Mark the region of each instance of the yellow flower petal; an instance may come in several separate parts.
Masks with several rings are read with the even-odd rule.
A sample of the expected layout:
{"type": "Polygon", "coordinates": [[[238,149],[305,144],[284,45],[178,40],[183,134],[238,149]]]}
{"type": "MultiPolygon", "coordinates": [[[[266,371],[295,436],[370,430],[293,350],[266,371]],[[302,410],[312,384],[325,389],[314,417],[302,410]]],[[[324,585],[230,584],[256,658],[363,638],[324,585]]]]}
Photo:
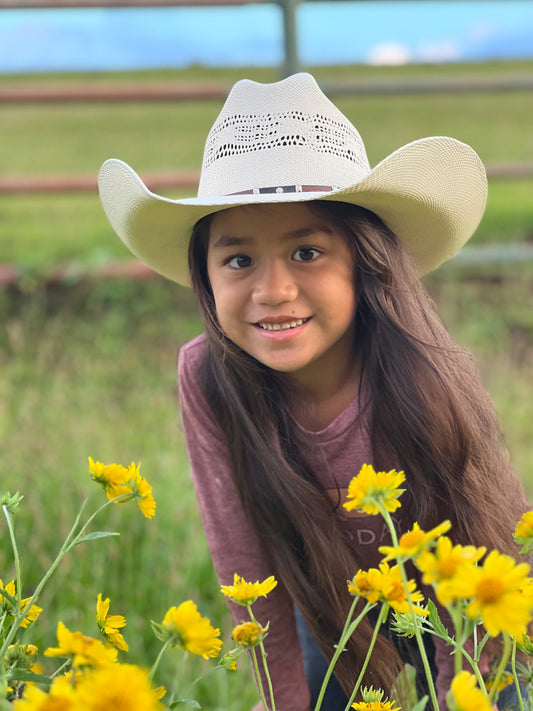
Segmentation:
{"type": "Polygon", "coordinates": [[[57,628],[58,647],[49,648],[44,652],[45,656],[54,657],[67,657],[72,659],[72,664],[74,668],[85,667],[96,667],[110,664],[116,661],[117,654],[117,650],[111,647],[107,647],[100,641],[84,635],[80,632],[72,632],[60,621],[57,628]]]}
{"type": "Polygon", "coordinates": [[[476,679],[474,675],[466,671],[461,671],[453,680],[451,686],[451,691],[457,707],[457,711],[492,711],[493,707],[485,695],[476,685],[476,679]]]}
{"type": "Polygon", "coordinates": [[[178,607],[171,607],[167,612],[162,623],[162,627],[173,640],[170,646],[177,646],[206,659],[210,657],[216,657],[219,653],[223,643],[219,638],[220,630],[212,627],[208,619],[201,616],[195,604],[191,601],[186,601],[178,607]]]}
{"type": "Polygon", "coordinates": [[[273,576],[271,576],[262,582],[256,581],[255,583],[247,582],[234,573],[234,582],[232,586],[221,586],[221,592],[235,603],[245,606],[253,604],[259,596],[265,596],[273,590],[276,586],[277,582],[273,576]]]}
{"type": "Polygon", "coordinates": [[[86,711],[103,711],[107,709],[123,711],[162,711],[166,708],[158,701],[161,696],[160,689],[156,690],[151,687],[148,676],[148,672],[134,665],[116,664],[110,667],[104,667],[94,670],[82,675],[76,686],[76,695],[79,709],[86,711]]]}
{"type": "Polygon", "coordinates": [[[401,536],[397,547],[385,546],[379,547],[379,552],[386,554],[385,561],[395,558],[401,557],[407,559],[418,556],[421,552],[432,544],[441,535],[450,529],[451,525],[450,521],[444,521],[428,532],[423,531],[417,522],[415,522],[412,529],[401,536]]]}
{"type": "Polygon", "coordinates": [[[265,637],[268,631],[268,626],[263,628],[258,622],[248,621],[234,627],[232,635],[233,639],[240,645],[246,647],[250,647],[257,646],[265,637]]]}
{"type": "Polygon", "coordinates": [[[481,619],[489,634],[494,637],[503,632],[521,640],[530,619],[533,606],[533,598],[526,593],[529,567],[526,563],[516,563],[512,557],[491,550],[482,566],[466,566],[459,569],[453,581],[453,587],[455,595],[470,601],[466,609],[466,614],[472,619],[481,619]]]}
{"type": "Polygon", "coordinates": [[[349,500],[343,504],[344,508],[349,511],[356,509],[371,515],[376,515],[380,513],[380,505],[388,511],[393,512],[402,505],[398,499],[405,490],[398,488],[405,480],[405,476],[402,471],[376,472],[372,465],[364,464],[358,475],[351,480],[348,489],[347,496],[349,500]]]}

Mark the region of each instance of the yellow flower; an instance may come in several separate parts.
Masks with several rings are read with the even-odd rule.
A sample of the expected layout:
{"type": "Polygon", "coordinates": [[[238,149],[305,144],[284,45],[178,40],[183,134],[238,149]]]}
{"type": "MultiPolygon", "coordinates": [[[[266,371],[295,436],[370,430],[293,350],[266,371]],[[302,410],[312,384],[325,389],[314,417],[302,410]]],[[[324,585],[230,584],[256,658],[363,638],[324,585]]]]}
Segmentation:
{"type": "Polygon", "coordinates": [[[416,588],[416,583],[410,579],[407,584],[407,591],[403,583],[399,566],[390,567],[386,562],[382,562],[378,569],[372,568],[367,571],[359,571],[348,585],[349,592],[365,598],[371,603],[381,602],[386,603],[396,611],[402,613],[409,613],[408,593],[414,606],[415,612],[424,616],[428,614],[426,610],[414,604],[423,601],[423,595],[416,588]]]}
{"type": "Polygon", "coordinates": [[[533,511],[528,511],[522,515],[516,526],[513,536],[516,543],[522,545],[523,547],[520,553],[525,553],[529,551],[533,545],[533,511]]]}
{"type": "Polygon", "coordinates": [[[163,698],[166,694],[166,688],[162,685],[153,690],[155,694],[157,699],[159,699],[163,698]]]}
{"type": "MultiPolygon", "coordinates": [[[[31,623],[35,621],[42,611],[42,608],[34,604],[33,604],[26,613],[24,618],[21,623],[21,628],[27,628],[31,623]]],[[[25,612],[28,607],[31,598],[26,598],[21,601],[21,612],[25,612]]]]}
{"type": "MultiPolygon", "coordinates": [[[[4,594],[0,593],[0,610],[6,612],[11,615],[15,614],[14,613],[14,606],[12,602],[4,594]]],[[[0,590],[4,591],[12,598],[16,599],[16,590],[14,581],[9,582],[5,587],[1,579],[0,580],[0,590]]]]}
{"type": "Polygon", "coordinates": [[[268,631],[268,626],[263,628],[258,622],[248,621],[234,627],[232,635],[233,639],[240,645],[246,647],[250,647],[257,646],[265,637],[268,631]]]}
{"type": "Polygon", "coordinates": [[[441,536],[437,539],[434,553],[424,549],[416,559],[416,565],[423,574],[422,580],[423,584],[435,584],[436,595],[441,604],[448,605],[452,603],[454,598],[453,578],[459,569],[466,565],[474,565],[482,558],[486,551],[485,547],[454,545],[448,537],[441,536]]]}
{"type": "MultiPolygon", "coordinates": [[[[27,610],[31,598],[26,598],[21,600],[20,605],[21,614],[27,611],[20,624],[21,628],[27,628],[34,621],[35,621],[42,611],[42,608],[34,604],[27,610]]],[[[6,612],[11,617],[15,617],[17,613],[15,604],[4,595],[0,593],[0,611],[6,612]]],[[[17,604],[18,599],[16,591],[15,581],[10,581],[5,587],[0,579],[0,590],[4,590],[17,604]]]]}
{"type": "Polygon", "coordinates": [[[434,528],[427,532],[423,531],[420,527],[418,523],[414,523],[412,530],[407,532],[401,536],[397,547],[385,546],[379,547],[379,552],[386,554],[385,561],[395,558],[411,558],[415,557],[430,546],[434,540],[447,531],[451,526],[450,521],[444,521],[434,528]]]}
{"type": "Polygon", "coordinates": [[[357,476],[352,479],[349,485],[347,495],[351,501],[344,502],[343,507],[349,511],[357,509],[371,515],[376,515],[380,513],[380,505],[388,511],[393,512],[402,505],[398,499],[405,490],[397,488],[406,480],[403,471],[376,472],[371,465],[364,464],[357,476]]]}
{"type": "Polygon", "coordinates": [[[492,636],[497,636],[501,631],[521,640],[526,631],[526,627],[529,622],[533,599],[522,591],[527,586],[529,566],[525,563],[516,564],[513,558],[493,550],[487,557],[482,566],[466,566],[458,570],[453,582],[455,595],[470,600],[465,613],[472,619],[481,619],[488,633],[492,636]]]}
{"type": "Polygon", "coordinates": [[[152,518],[155,514],[156,504],[152,494],[152,488],[146,480],[139,473],[140,466],[132,462],[128,468],[118,464],[105,465],[100,462],[95,462],[89,456],[89,468],[93,479],[102,485],[109,501],[122,496],[116,503],[125,503],[133,499],[137,502],[141,511],[146,518],[152,518]]]}
{"type": "Polygon", "coordinates": [[[99,668],[81,676],[76,687],[76,698],[80,711],[146,711],[159,711],[165,708],[159,701],[161,691],[152,689],[149,681],[148,672],[134,665],[122,664],[115,665],[99,668]]]}
{"type": "Polygon", "coordinates": [[[265,596],[276,587],[277,583],[273,575],[261,582],[257,581],[255,583],[247,582],[234,573],[234,581],[232,586],[221,586],[221,592],[227,597],[239,605],[246,606],[253,604],[259,596],[265,596]]]}
{"type": "Polygon", "coordinates": [[[75,704],[75,691],[68,679],[64,676],[57,676],[53,681],[48,693],[42,691],[39,687],[34,684],[26,684],[23,698],[13,702],[13,711],[82,711],[82,709],[75,704]]]}
{"type": "Polygon", "coordinates": [[[35,666],[34,659],[38,652],[37,646],[33,644],[10,644],[8,647],[4,658],[7,666],[15,666],[19,669],[29,669],[35,666]]]}
{"type": "Polygon", "coordinates": [[[146,518],[152,518],[155,514],[156,504],[152,494],[152,488],[145,478],[140,475],[139,470],[141,465],[136,465],[132,461],[127,470],[129,485],[131,489],[133,497],[137,502],[140,510],[146,518]]]}
{"type": "Polygon", "coordinates": [[[357,711],[401,711],[401,707],[394,705],[398,702],[394,701],[388,701],[384,702],[380,701],[366,702],[363,701],[352,704],[352,708],[353,708],[357,711]]]}
{"type": "Polygon", "coordinates": [[[219,638],[220,630],[212,627],[208,619],[201,616],[194,602],[186,601],[178,607],[173,606],[167,611],[161,627],[167,639],[172,638],[171,646],[176,646],[203,657],[204,659],[217,656],[222,646],[222,642],[219,638]]]}
{"type": "MultiPolygon", "coordinates": [[[[497,687],[497,691],[500,692],[505,688],[510,685],[514,682],[514,677],[512,673],[508,672],[504,672],[501,677],[497,687]]],[[[486,680],[485,685],[488,691],[490,691],[494,683],[494,678],[490,678],[486,680]]]]}
{"type": "Polygon", "coordinates": [[[80,632],[72,632],[60,621],[58,624],[57,635],[59,647],[53,648],[49,648],[44,652],[45,656],[54,657],[67,657],[71,658],[73,667],[96,667],[109,664],[115,662],[117,655],[117,650],[111,647],[107,647],[100,641],[84,635],[80,632]]]}
{"type": "Polygon", "coordinates": [[[126,625],[126,619],[121,615],[109,615],[110,598],[103,600],[100,592],[97,597],[96,614],[96,621],[101,632],[109,643],[116,648],[127,652],[129,648],[122,635],[118,630],[126,625]]]}
{"type": "Polygon", "coordinates": [[[348,582],[348,591],[354,596],[358,596],[363,597],[373,604],[380,599],[380,587],[375,588],[374,584],[376,580],[372,573],[377,569],[370,569],[369,571],[359,570],[352,580],[348,582]]]}
{"type": "Polygon", "coordinates": [[[457,711],[492,711],[493,707],[485,695],[476,685],[476,679],[474,675],[466,671],[461,671],[453,680],[451,686],[451,692],[456,705],[457,711]]]}
{"type": "Polygon", "coordinates": [[[363,701],[354,703],[352,704],[352,708],[356,709],[356,711],[401,711],[401,707],[395,706],[396,701],[388,701],[388,699],[383,699],[385,693],[380,689],[375,689],[372,687],[364,687],[361,692],[363,701]]]}
{"type": "Polygon", "coordinates": [[[102,486],[109,501],[132,492],[127,485],[128,479],[128,470],[120,464],[111,463],[106,465],[98,461],[96,462],[89,456],[89,469],[92,479],[102,486]]]}

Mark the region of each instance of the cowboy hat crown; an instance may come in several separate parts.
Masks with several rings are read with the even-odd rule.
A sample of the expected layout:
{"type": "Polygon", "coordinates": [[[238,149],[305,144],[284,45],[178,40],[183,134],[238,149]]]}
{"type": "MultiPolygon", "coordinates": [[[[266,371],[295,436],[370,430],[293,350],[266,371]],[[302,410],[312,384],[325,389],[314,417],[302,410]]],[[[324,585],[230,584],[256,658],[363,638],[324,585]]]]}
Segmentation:
{"type": "Polygon", "coordinates": [[[129,165],[117,159],[107,160],[99,172],[99,190],[104,210],[115,232],[136,256],[162,275],[181,284],[188,284],[187,251],[193,226],[201,218],[216,211],[246,204],[322,200],[347,202],[372,210],[400,238],[414,258],[421,273],[433,270],[460,249],[474,232],[483,214],[487,193],[486,173],[482,162],[471,147],[452,138],[438,136],[421,139],[400,147],[371,170],[361,136],[347,117],[327,98],[311,75],[300,73],[270,85],[242,79],[232,89],[207,138],[197,198],[172,200],[152,193],[129,165]]]}

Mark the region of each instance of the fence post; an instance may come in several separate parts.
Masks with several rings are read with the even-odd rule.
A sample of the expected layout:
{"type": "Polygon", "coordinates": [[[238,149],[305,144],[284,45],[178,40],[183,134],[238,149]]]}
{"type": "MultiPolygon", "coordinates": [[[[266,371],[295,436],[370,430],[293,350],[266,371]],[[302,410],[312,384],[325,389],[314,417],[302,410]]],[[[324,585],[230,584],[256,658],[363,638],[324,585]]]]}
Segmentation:
{"type": "Polygon", "coordinates": [[[297,42],[297,30],[296,13],[299,0],[279,0],[283,15],[284,60],[282,72],[284,77],[289,76],[299,71],[298,45],[297,42]]]}

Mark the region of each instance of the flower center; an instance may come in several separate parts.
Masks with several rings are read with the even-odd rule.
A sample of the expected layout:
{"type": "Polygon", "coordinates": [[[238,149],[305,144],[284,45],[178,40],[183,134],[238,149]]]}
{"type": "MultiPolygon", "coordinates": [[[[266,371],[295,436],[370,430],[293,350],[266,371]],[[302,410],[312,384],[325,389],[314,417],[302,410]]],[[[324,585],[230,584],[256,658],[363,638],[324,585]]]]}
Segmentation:
{"type": "Polygon", "coordinates": [[[386,599],[389,601],[395,601],[399,602],[405,600],[406,597],[405,590],[401,582],[393,582],[387,590],[386,593],[386,599]]]}
{"type": "Polygon", "coordinates": [[[400,547],[408,549],[415,548],[424,542],[425,536],[425,532],[417,530],[403,534],[400,539],[400,547]]]}
{"type": "Polygon", "coordinates": [[[483,604],[487,604],[494,603],[500,600],[504,591],[504,587],[501,581],[495,578],[487,578],[480,581],[476,588],[476,598],[483,604]]]}

